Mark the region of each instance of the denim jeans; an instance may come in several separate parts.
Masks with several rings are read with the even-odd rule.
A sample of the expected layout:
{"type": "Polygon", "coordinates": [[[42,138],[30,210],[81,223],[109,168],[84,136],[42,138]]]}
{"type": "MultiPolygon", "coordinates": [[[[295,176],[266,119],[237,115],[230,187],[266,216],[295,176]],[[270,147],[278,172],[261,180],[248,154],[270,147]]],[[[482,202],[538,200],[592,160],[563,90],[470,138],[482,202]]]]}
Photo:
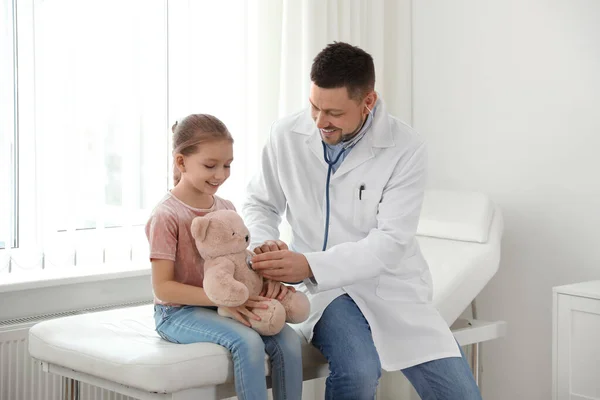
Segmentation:
{"type": "Polygon", "coordinates": [[[302,376],[301,343],[299,335],[287,324],[281,332],[273,336],[264,336],[234,320],[217,315],[216,307],[203,307],[191,306],[175,307],[155,305],[155,313],[156,331],[163,339],[175,343],[185,344],[203,342],[217,343],[231,351],[234,367],[234,376],[237,395],[240,400],[267,400],[267,390],[265,374],[265,352],[269,355],[272,368],[271,378],[274,398],[280,400],[299,400],[302,396],[302,376]]]}
{"type": "MultiPolygon", "coordinates": [[[[362,313],[350,296],[343,294],[330,303],[315,326],[312,344],[323,353],[329,363],[330,374],[326,381],[325,400],[374,400],[381,371],[380,360],[373,341],[369,325],[362,313]]],[[[423,400],[481,400],[481,395],[468,365],[461,350],[462,357],[443,358],[421,364],[402,370],[417,392],[423,400]]]]}

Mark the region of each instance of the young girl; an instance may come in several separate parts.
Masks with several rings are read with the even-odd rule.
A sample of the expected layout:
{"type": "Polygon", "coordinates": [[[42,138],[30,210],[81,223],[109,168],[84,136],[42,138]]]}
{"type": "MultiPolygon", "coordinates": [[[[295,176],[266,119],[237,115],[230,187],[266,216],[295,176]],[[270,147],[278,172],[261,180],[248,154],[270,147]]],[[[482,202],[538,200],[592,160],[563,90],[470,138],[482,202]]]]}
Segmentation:
{"type": "MultiPolygon", "coordinates": [[[[156,330],[163,339],[176,343],[212,342],[225,347],[232,353],[236,391],[239,400],[266,400],[267,396],[264,362],[265,350],[271,358],[273,392],[275,399],[301,399],[302,381],[301,353],[299,336],[288,325],[276,336],[262,337],[249,327],[248,319],[261,319],[248,309],[256,306],[267,308],[264,297],[251,297],[244,305],[228,309],[238,321],[222,317],[217,314],[215,305],[208,299],[202,287],[203,279],[203,263],[190,232],[191,223],[194,218],[219,209],[234,209],[233,203],[214,195],[230,174],[230,165],[233,160],[233,139],[224,124],[214,116],[202,114],[192,114],[173,126],[174,187],[156,206],[146,226],[146,234],[149,242],[152,267],[152,280],[155,299],[155,312],[156,330]]],[[[274,299],[284,294],[289,289],[279,283],[271,284],[262,291],[274,299]]]]}

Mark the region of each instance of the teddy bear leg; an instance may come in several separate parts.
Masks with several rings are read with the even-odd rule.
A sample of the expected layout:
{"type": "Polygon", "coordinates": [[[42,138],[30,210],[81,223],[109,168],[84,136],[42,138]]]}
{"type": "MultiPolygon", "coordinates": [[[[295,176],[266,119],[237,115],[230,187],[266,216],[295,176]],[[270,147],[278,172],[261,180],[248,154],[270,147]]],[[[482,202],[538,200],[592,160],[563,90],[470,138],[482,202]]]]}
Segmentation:
{"type": "Polygon", "coordinates": [[[304,321],[308,318],[310,310],[310,303],[307,297],[304,293],[298,291],[294,292],[289,291],[281,301],[282,304],[286,312],[286,322],[293,323],[300,323],[304,321]]]}
{"type": "MultiPolygon", "coordinates": [[[[251,319],[250,321],[251,327],[260,334],[264,336],[271,336],[280,332],[284,328],[286,316],[285,310],[279,301],[272,299],[268,302],[269,307],[268,309],[256,308],[250,310],[262,319],[258,321],[251,319]]],[[[219,307],[217,311],[220,316],[235,319],[226,307],[219,307]]]]}
{"type": "Polygon", "coordinates": [[[254,308],[251,311],[262,319],[260,321],[250,320],[252,328],[260,334],[264,336],[271,336],[280,332],[283,328],[285,324],[286,314],[285,310],[281,303],[275,299],[271,299],[268,303],[269,307],[268,309],[254,308]]]}

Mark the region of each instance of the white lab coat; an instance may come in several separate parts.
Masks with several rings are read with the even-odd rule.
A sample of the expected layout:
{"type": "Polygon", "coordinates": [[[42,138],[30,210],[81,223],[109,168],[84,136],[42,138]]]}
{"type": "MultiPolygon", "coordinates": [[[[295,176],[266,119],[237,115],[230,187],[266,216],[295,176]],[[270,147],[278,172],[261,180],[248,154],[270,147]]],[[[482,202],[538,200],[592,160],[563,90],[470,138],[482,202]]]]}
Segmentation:
{"type": "Polygon", "coordinates": [[[318,285],[307,280],[298,288],[306,292],[311,302],[310,318],[300,326],[304,336],[311,341],[314,326],[329,303],[343,293],[349,294],[361,310],[370,325],[383,368],[389,372],[440,358],[461,356],[450,329],[432,304],[432,281],[428,266],[421,253],[415,237],[424,192],[426,161],[425,141],[411,128],[387,113],[384,102],[378,99],[373,123],[362,140],[358,142],[330,179],[330,225],[327,251],[322,252],[325,218],[325,186],[328,167],[324,160],[320,135],[308,109],[274,123],[269,139],[263,150],[261,168],[248,187],[248,197],[243,209],[245,221],[250,230],[253,246],[279,237],[278,226],[284,213],[292,229],[291,249],[306,255],[318,285]],[[358,197],[361,185],[364,189],[358,197]]]}

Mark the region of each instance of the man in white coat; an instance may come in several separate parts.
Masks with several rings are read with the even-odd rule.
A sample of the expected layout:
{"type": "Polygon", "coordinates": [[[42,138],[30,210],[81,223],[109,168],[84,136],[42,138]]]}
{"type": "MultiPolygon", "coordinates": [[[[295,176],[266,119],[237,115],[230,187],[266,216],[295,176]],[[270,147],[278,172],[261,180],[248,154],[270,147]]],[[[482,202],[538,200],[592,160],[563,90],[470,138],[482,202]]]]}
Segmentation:
{"type": "Polygon", "coordinates": [[[253,259],[253,268],[262,272],[264,277],[283,282],[301,282],[297,288],[306,292],[311,301],[311,316],[302,326],[303,335],[329,360],[330,373],[326,383],[326,399],[373,399],[382,368],[389,371],[402,370],[423,399],[472,400],[481,397],[468,365],[448,326],[431,303],[432,295],[431,276],[415,237],[425,187],[426,153],[424,141],[413,129],[389,114],[374,88],[375,72],[372,57],[358,47],[338,42],[327,46],[314,59],[311,72],[310,108],[273,123],[269,139],[263,150],[260,171],[250,183],[243,212],[257,254],[253,259]],[[279,239],[279,225],[284,214],[291,226],[293,237],[289,247],[279,239]]]}

